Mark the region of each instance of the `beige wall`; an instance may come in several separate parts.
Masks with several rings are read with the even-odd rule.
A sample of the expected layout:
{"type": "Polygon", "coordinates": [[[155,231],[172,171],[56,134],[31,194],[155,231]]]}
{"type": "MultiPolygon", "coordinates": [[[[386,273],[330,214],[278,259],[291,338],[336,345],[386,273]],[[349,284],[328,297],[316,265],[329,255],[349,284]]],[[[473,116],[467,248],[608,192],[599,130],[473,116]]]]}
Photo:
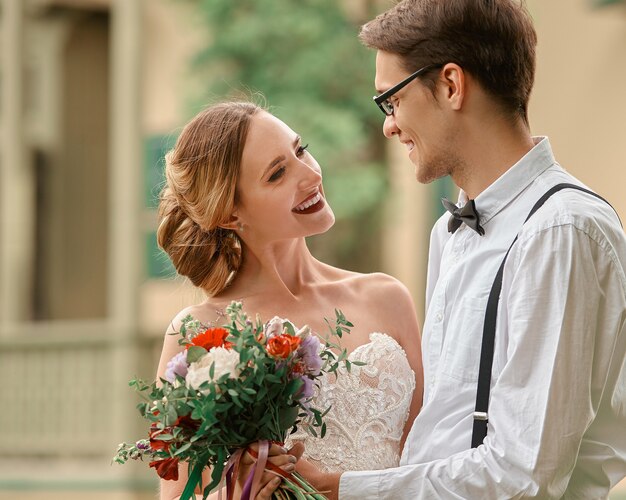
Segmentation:
{"type": "Polygon", "coordinates": [[[184,122],[189,116],[187,105],[191,96],[202,83],[201,77],[195,75],[190,66],[190,61],[202,44],[206,45],[207,35],[203,29],[191,3],[162,0],[143,0],[142,66],[141,71],[144,82],[142,97],[142,128],[145,135],[177,133],[184,122]]]}
{"type": "MultiPolygon", "coordinates": [[[[163,135],[176,137],[189,116],[191,110],[190,101],[203,84],[201,75],[194,73],[190,65],[193,57],[206,42],[207,35],[200,23],[194,9],[190,4],[168,0],[143,0],[142,65],[141,72],[144,82],[142,94],[142,129],[144,137],[163,135]]],[[[150,335],[161,335],[175,315],[185,307],[203,300],[205,296],[185,280],[179,278],[170,280],[146,280],[140,286],[139,322],[143,331],[150,335]]],[[[156,227],[156,213],[152,210],[146,210],[142,219],[144,230],[156,227]]]]}
{"type": "Polygon", "coordinates": [[[626,197],[623,192],[626,181],[626,98],[624,90],[626,79],[626,5],[615,5],[592,9],[590,0],[529,0],[528,4],[535,20],[539,38],[536,86],[531,101],[530,116],[533,133],[549,136],[558,161],[568,170],[610,201],[623,219],[626,219],[626,197]]]}

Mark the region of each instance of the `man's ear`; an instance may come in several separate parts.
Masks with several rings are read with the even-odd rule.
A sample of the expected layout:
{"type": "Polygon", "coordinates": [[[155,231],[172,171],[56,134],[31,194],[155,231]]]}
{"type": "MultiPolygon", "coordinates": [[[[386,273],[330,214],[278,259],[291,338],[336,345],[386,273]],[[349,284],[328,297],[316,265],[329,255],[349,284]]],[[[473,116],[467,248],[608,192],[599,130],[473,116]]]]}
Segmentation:
{"type": "Polygon", "coordinates": [[[445,93],[442,97],[449,105],[451,110],[458,111],[463,107],[466,94],[466,90],[467,81],[465,72],[460,66],[454,63],[447,63],[442,69],[440,73],[440,84],[443,84],[443,91],[445,93]]]}

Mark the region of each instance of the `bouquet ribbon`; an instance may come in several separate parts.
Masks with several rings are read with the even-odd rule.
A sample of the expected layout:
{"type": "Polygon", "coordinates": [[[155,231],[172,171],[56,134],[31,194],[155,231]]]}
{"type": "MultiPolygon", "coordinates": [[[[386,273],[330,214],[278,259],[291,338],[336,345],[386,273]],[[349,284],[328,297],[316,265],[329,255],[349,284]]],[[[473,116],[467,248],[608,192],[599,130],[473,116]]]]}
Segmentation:
{"type": "MultiPolygon", "coordinates": [[[[240,449],[232,454],[226,465],[221,480],[225,480],[227,500],[232,500],[234,497],[234,489],[237,479],[240,466],[242,460],[245,452],[251,455],[256,461],[246,479],[241,496],[241,500],[250,500],[255,499],[260,488],[263,472],[267,469],[278,475],[288,479],[294,480],[292,474],[286,472],[272,463],[268,461],[270,445],[270,441],[264,440],[258,441],[258,452],[249,447],[246,449],[240,449]]],[[[221,500],[221,488],[217,498],[221,500]]]]}

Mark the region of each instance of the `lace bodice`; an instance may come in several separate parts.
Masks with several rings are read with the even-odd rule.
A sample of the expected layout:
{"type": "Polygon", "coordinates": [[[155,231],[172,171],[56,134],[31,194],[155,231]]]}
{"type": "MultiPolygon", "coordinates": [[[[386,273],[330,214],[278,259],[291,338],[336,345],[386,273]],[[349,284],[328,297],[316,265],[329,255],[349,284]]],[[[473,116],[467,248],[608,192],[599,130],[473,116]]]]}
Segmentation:
{"type": "Polygon", "coordinates": [[[376,470],[398,466],[400,456],[400,443],[415,386],[415,376],[401,347],[389,334],[371,333],[369,343],[360,346],[348,356],[350,361],[363,361],[365,366],[353,365],[349,374],[342,366],[338,378],[331,374],[324,377],[314,396],[314,405],[320,409],[331,408],[325,419],[327,426],[326,436],[322,439],[313,437],[305,429],[300,429],[289,438],[288,446],[297,441],[303,441],[306,448],[305,457],[324,472],[355,470],[376,470]]]}

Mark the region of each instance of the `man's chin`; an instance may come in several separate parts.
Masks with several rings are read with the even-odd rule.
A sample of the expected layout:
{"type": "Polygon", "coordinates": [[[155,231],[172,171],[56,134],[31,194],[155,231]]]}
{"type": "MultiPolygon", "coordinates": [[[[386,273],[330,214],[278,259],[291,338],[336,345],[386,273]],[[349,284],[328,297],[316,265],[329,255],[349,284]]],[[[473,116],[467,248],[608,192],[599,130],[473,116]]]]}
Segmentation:
{"type": "Polygon", "coordinates": [[[429,184],[449,174],[444,173],[422,172],[418,169],[416,169],[416,180],[421,184],[429,184]]]}
{"type": "Polygon", "coordinates": [[[415,177],[418,182],[422,184],[426,184],[432,182],[432,181],[428,167],[423,164],[418,155],[417,148],[413,148],[409,153],[408,157],[414,167],[415,173],[415,177]]]}
{"type": "Polygon", "coordinates": [[[416,165],[415,168],[415,176],[417,181],[421,184],[428,184],[434,181],[435,177],[431,175],[431,173],[426,170],[418,165],[416,165]]]}

